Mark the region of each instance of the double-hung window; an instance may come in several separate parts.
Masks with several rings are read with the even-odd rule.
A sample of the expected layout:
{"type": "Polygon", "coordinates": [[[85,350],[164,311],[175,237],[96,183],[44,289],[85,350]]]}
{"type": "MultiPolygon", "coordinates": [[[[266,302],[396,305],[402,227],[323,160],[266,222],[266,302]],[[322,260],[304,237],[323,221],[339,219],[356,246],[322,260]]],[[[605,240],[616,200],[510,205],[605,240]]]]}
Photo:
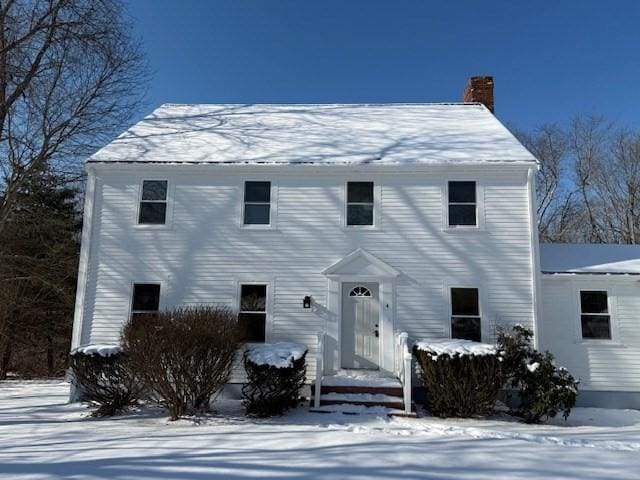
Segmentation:
{"type": "Polygon", "coordinates": [[[374,182],[347,182],[347,199],[346,226],[374,226],[374,182]]]}
{"type": "Polygon", "coordinates": [[[142,184],[142,191],[139,209],[138,224],[144,224],[161,225],[166,223],[167,207],[167,200],[168,182],[165,180],[144,180],[142,184]]]}
{"type": "Polygon", "coordinates": [[[267,285],[263,284],[242,284],[240,287],[240,299],[239,322],[244,332],[246,342],[264,342],[266,337],[267,295],[267,285]]]}
{"type": "Polygon", "coordinates": [[[154,315],[158,313],[159,309],[160,295],[160,284],[154,283],[135,283],[133,286],[132,298],[131,317],[134,319],[150,315],[154,315]]]}
{"type": "Polygon", "coordinates": [[[265,181],[245,181],[243,223],[246,225],[270,225],[271,221],[271,182],[265,181]]]}
{"type": "Polygon", "coordinates": [[[450,181],[448,184],[448,225],[451,227],[466,227],[477,226],[477,214],[476,181],[450,181]]]}
{"type": "Polygon", "coordinates": [[[580,292],[581,321],[582,339],[611,339],[611,318],[608,305],[608,296],[607,291],[593,290],[584,290],[580,292]]]}
{"type": "Polygon", "coordinates": [[[481,342],[481,321],[478,288],[451,288],[451,334],[452,338],[463,339],[481,342]]]}

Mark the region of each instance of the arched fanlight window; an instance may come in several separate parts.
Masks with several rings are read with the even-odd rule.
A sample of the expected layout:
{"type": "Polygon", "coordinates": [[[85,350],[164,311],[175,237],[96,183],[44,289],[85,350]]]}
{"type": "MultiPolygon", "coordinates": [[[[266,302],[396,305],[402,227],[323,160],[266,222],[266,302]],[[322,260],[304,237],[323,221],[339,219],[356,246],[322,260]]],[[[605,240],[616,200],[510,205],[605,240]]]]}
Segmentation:
{"type": "Polygon", "coordinates": [[[367,288],[362,286],[358,286],[356,287],[355,287],[350,291],[349,296],[354,297],[371,297],[371,291],[367,288]]]}

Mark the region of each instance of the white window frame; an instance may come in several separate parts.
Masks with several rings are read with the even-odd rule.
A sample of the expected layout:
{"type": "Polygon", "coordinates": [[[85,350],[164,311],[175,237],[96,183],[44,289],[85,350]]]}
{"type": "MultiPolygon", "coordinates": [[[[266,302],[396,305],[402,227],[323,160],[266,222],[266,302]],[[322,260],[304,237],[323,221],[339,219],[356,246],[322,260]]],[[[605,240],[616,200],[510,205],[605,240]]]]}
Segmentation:
{"type": "MultiPolygon", "coordinates": [[[[251,280],[246,280],[240,279],[236,281],[236,297],[234,301],[238,314],[241,313],[241,290],[243,285],[266,285],[265,312],[252,312],[255,313],[265,313],[265,344],[271,342],[272,331],[273,313],[272,309],[273,303],[273,279],[256,280],[254,275],[251,280]]],[[[251,342],[247,342],[248,345],[262,345],[262,343],[251,342]]],[[[246,313],[253,313],[251,312],[243,312],[246,313]]]]}
{"type": "MultiPolygon", "coordinates": [[[[143,177],[139,179],[138,186],[137,205],[135,211],[134,226],[139,229],[167,229],[171,228],[172,219],[173,191],[172,192],[173,184],[167,177],[143,177]],[[142,198],[144,181],[163,181],[167,182],[166,200],[163,202],[166,204],[165,217],[165,222],[162,224],[139,223],[141,206],[143,202],[142,198]]],[[[155,201],[143,200],[147,203],[162,203],[162,201],[155,201]]]]}
{"type": "Polygon", "coordinates": [[[163,305],[163,296],[165,289],[165,282],[156,279],[152,280],[135,280],[131,282],[129,293],[129,302],[128,311],[129,313],[128,318],[132,318],[133,314],[138,313],[147,314],[158,313],[162,311],[163,305]],[[139,285],[140,284],[146,284],[159,285],[160,289],[158,304],[158,309],[156,312],[136,310],[135,312],[133,309],[133,297],[135,285],[139,285]]]}
{"type": "Polygon", "coordinates": [[[584,286],[578,285],[574,290],[577,298],[578,336],[580,342],[585,343],[592,343],[596,344],[603,343],[612,343],[617,336],[614,327],[614,303],[612,299],[612,293],[610,288],[594,286],[584,286]],[[582,327],[582,315],[598,315],[602,316],[602,314],[597,314],[583,313],[581,305],[581,292],[605,292],[607,296],[607,314],[609,318],[609,328],[610,338],[592,338],[583,336],[582,327]]]}
{"type": "MultiPolygon", "coordinates": [[[[455,177],[446,179],[442,188],[443,200],[443,212],[442,220],[443,230],[449,232],[465,232],[482,231],[485,229],[484,206],[484,187],[477,177],[471,178],[455,177]],[[449,225],[449,182],[474,182],[476,187],[476,225],[449,225]]],[[[454,204],[468,205],[471,203],[455,203],[454,204]]]]}
{"type": "MultiPolygon", "coordinates": [[[[343,185],[343,196],[342,225],[345,230],[380,230],[382,212],[381,203],[382,192],[379,183],[371,179],[353,178],[348,178],[343,185]],[[348,201],[348,183],[373,183],[373,225],[348,225],[348,207],[350,203],[348,201]]],[[[369,205],[369,202],[350,202],[354,205],[369,205]]]]}
{"type": "MultiPolygon", "coordinates": [[[[276,229],[277,211],[277,198],[278,190],[274,181],[268,178],[252,178],[242,178],[239,188],[240,192],[240,203],[239,226],[245,229],[272,230],[276,229]],[[247,182],[270,182],[269,224],[244,224],[245,208],[245,190],[247,182]]],[[[252,203],[264,205],[267,203],[261,202],[248,202],[252,203]]]]}
{"type": "MultiPolygon", "coordinates": [[[[484,302],[483,297],[483,290],[476,285],[463,284],[457,283],[445,283],[445,295],[448,306],[448,338],[452,339],[452,320],[454,316],[453,314],[452,295],[452,289],[476,289],[478,293],[478,308],[480,323],[481,342],[485,341],[489,335],[487,328],[486,321],[482,321],[485,317],[483,309],[484,302]]],[[[469,318],[471,317],[475,318],[477,316],[463,315],[454,315],[457,317],[469,318]]]]}

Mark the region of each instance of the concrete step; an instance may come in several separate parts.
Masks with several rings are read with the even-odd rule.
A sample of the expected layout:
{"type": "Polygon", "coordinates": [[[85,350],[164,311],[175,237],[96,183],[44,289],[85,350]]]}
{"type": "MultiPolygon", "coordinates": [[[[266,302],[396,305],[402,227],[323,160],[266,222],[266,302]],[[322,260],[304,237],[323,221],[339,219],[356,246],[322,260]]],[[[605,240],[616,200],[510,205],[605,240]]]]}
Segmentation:
{"type": "MultiPolygon", "coordinates": [[[[321,394],[337,393],[350,394],[381,394],[403,398],[403,390],[401,386],[393,387],[377,387],[373,386],[351,385],[352,386],[344,385],[325,385],[324,382],[321,388],[321,394]]],[[[315,395],[315,385],[311,384],[311,389],[312,395],[315,395]]]]}
{"type": "Polygon", "coordinates": [[[339,405],[343,404],[354,405],[360,405],[369,407],[374,406],[378,406],[393,409],[404,409],[404,403],[401,397],[387,395],[382,393],[333,393],[322,394],[320,398],[320,405],[339,405]]]}

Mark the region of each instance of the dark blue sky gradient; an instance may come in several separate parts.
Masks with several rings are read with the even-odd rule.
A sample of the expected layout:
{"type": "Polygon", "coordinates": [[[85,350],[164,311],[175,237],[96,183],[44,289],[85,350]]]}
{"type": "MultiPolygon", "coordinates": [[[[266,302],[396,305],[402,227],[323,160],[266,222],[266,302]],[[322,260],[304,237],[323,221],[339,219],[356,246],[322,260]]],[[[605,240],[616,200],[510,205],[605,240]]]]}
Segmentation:
{"type": "Polygon", "coordinates": [[[544,0],[477,1],[273,0],[130,0],[128,8],[154,72],[145,113],[163,102],[208,103],[444,102],[459,101],[466,79],[472,75],[494,75],[496,84],[496,114],[507,124],[527,129],[546,122],[564,123],[577,113],[598,113],[631,128],[640,128],[640,1],[544,0]]]}

